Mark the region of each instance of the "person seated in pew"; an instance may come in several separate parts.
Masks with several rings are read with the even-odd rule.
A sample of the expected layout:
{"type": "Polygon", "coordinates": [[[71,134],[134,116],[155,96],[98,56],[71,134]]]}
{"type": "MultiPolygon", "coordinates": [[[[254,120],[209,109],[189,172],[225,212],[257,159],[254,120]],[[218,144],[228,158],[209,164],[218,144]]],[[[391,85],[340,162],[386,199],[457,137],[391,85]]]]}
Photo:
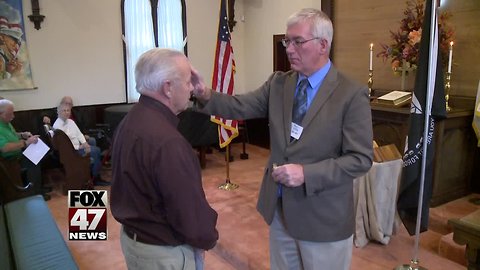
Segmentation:
{"type": "MultiPolygon", "coordinates": [[[[74,114],[73,105],[74,105],[72,97],[68,96],[65,96],[61,99],[60,104],[64,104],[71,107],[71,113],[69,118],[73,120],[77,125],[82,132],[84,131],[84,127],[82,125],[77,119],[74,114]]],[[[52,120],[57,114],[57,108],[54,108],[47,112],[42,113],[42,121],[43,125],[46,125],[51,126],[52,120]]],[[[97,146],[97,143],[95,138],[85,134],[83,134],[89,145],[93,146],[97,146]]]]}
{"type": "Polygon", "coordinates": [[[58,115],[57,119],[53,125],[53,129],[59,129],[63,131],[70,139],[72,143],[74,148],[78,151],[80,155],[84,155],[90,152],[90,156],[93,160],[91,168],[91,172],[93,179],[94,185],[99,186],[105,186],[110,185],[110,182],[105,181],[101,178],[100,174],[101,166],[101,150],[97,146],[91,145],[87,142],[85,137],[80,130],[74,121],[70,119],[71,111],[71,106],[61,102],[57,110],[58,115]]]}
{"type": "MultiPolygon", "coordinates": [[[[2,158],[11,160],[18,159],[22,168],[26,170],[27,179],[24,179],[25,182],[31,182],[33,185],[34,194],[42,194],[45,200],[50,200],[50,195],[46,194],[51,191],[51,187],[42,187],[41,170],[40,166],[32,163],[29,159],[22,155],[22,150],[31,144],[37,144],[39,135],[33,135],[29,132],[16,132],[15,128],[12,126],[11,122],[14,118],[14,106],[13,102],[7,99],[0,99],[0,154],[2,158]]],[[[25,185],[28,183],[22,183],[25,185]]]]}

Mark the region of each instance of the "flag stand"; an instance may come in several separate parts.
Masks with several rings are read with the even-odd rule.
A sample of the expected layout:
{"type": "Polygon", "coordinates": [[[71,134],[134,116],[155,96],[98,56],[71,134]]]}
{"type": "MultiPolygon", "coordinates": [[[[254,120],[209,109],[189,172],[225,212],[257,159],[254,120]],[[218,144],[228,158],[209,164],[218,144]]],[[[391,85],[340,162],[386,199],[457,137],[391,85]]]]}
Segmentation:
{"type": "MultiPolygon", "coordinates": [[[[436,1],[427,1],[425,7],[425,19],[427,19],[426,15],[427,13],[428,4],[431,3],[430,28],[429,52],[427,88],[426,96],[424,122],[423,138],[428,138],[429,129],[433,95],[432,92],[434,92],[437,61],[438,61],[436,53],[438,53],[438,48],[436,42],[438,42],[438,30],[435,30],[437,27],[436,11],[437,7],[436,1]],[[434,62],[435,64],[435,69],[432,68],[434,62]]],[[[422,146],[422,153],[421,174],[418,199],[418,203],[415,233],[415,240],[413,254],[413,258],[409,264],[404,264],[393,269],[395,270],[424,270],[428,269],[419,265],[418,252],[419,254],[420,229],[421,225],[423,202],[425,177],[428,149],[428,140],[424,139],[422,146]]]]}
{"type": "Polygon", "coordinates": [[[229,144],[228,146],[227,144],[225,153],[226,157],[226,179],[225,183],[222,184],[217,187],[220,189],[229,191],[237,189],[239,186],[238,184],[232,183],[231,182],[229,176],[229,166],[230,158],[229,144]]]}
{"type": "Polygon", "coordinates": [[[414,262],[412,259],[411,264],[405,264],[397,267],[393,269],[396,270],[426,270],[428,269],[421,266],[418,266],[418,261],[414,262]]]}
{"type": "MultiPolygon", "coordinates": [[[[422,214],[423,200],[424,189],[425,175],[427,151],[428,144],[425,140],[422,146],[424,155],[422,155],[422,159],[421,174],[419,194],[418,203],[416,224],[415,231],[415,241],[414,245],[413,258],[410,262],[410,264],[405,264],[398,266],[393,270],[427,270],[427,269],[419,265],[418,252],[419,248],[420,234],[420,230],[422,214]]],[[[428,134],[428,127],[430,115],[427,109],[425,116],[424,138],[426,138],[428,134]]],[[[427,93],[430,89],[428,86],[427,93]]],[[[429,100],[426,101],[429,103],[429,100]]]]}
{"type": "MultiPolygon", "coordinates": [[[[415,231],[415,240],[414,245],[413,258],[410,262],[410,264],[405,264],[398,266],[393,270],[426,270],[428,269],[419,265],[418,253],[419,249],[420,235],[421,220],[422,216],[423,200],[424,191],[425,175],[428,143],[425,140],[422,146],[422,150],[424,154],[422,155],[421,174],[419,190],[417,214],[416,224],[415,231]]],[[[423,138],[427,138],[428,132],[428,128],[430,116],[430,112],[427,110],[425,113],[425,122],[424,129],[423,138]]],[[[430,103],[430,99],[427,100],[427,106],[431,106],[428,103],[430,103]]],[[[430,86],[427,89],[427,93],[431,91],[430,86]]],[[[428,83],[430,85],[430,79],[428,83]]],[[[426,95],[429,96],[429,94],[426,95]]]]}

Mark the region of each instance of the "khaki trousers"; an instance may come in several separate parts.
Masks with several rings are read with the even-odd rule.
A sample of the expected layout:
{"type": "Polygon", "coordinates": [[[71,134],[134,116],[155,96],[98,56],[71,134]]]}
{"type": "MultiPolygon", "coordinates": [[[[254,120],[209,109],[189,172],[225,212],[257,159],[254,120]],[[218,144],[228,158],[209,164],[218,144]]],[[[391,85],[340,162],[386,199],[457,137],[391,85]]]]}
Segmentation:
{"type": "Polygon", "coordinates": [[[353,235],[346,239],[334,242],[315,242],[296,240],[289,235],[285,228],[283,220],[283,216],[281,206],[276,211],[274,218],[270,227],[270,264],[271,270],[349,270],[352,256],[353,239],[353,235]]]}
{"type": "Polygon", "coordinates": [[[198,259],[195,255],[195,249],[188,245],[170,246],[163,246],[146,244],[133,240],[126,235],[122,227],[120,240],[123,253],[129,270],[190,270],[203,269],[203,263],[196,268],[195,260],[198,259]]]}

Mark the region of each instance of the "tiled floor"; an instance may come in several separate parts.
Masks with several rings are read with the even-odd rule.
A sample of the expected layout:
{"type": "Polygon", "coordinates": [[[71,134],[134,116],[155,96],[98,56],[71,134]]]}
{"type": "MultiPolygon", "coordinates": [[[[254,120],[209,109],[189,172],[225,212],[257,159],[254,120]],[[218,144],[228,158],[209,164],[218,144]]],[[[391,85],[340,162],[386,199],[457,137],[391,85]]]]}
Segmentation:
{"type": "MultiPolygon", "coordinates": [[[[239,188],[233,191],[226,191],[218,189],[218,185],[226,182],[226,174],[224,156],[215,150],[213,154],[207,154],[207,168],[202,171],[204,188],[209,202],[219,215],[217,227],[220,237],[216,247],[206,254],[206,269],[220,270],[239,269],[251,269],[258,270],[269,269],[268,240],[268,228],[255,209],[257,196],[265,161],[269,154],[268,150],[253,146],[246,146],[250,157],[247,161],[238,159],[241,149],[241,145],[234,145],[231,149],[236,161],[230,163],[229,178],[232,182],[239,184],[239,188]]],[[[84,241],[66,241],[81,269],[126,269],[119,242],[120,226],[109,213],[108,220],[108,240],[92,242],[84,241]]],[[[366,269],[372,270],[381,269],[390,269],[409,262],[412,257],[414,238],[409,235],[401,225],[397,233],[387,246],[370,242],[366,247],[354,249],[351,269],[355,270],[366,269]]],[[[438,243],[443,234],[431,230],[421,234],[419,257],[421,265],[429,269],[444,270],[464,269],[466,267],[437,255],[438,243]]],[[[461,199],[445,205],[432,209],[431,214],[436,225],[446,231],[443,225],[451,217],[461,216],[477,209],[477,206],[470,205],[467,199],[461,199]]],[[[66,236],[68,228],[67,198],[54,191],[52,198],[48,203],[62,233],[66,236]]],[[[109,174],[107,169],[103,174],[108,180],[109,174]]]]}

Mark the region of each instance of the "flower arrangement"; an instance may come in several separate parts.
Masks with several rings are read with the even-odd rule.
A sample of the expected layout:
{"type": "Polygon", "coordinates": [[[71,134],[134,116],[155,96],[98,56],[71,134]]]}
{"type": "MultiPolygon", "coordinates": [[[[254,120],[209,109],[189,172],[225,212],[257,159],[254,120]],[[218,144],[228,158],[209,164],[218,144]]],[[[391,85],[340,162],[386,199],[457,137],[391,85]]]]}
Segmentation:
{"type": "MultiPolygon", "coordinates": [[[[407,7],[404,13],[405,17],[400,21],[400,29],[396,32],[390,31],[393,42],[389,45],[381,44],[382,48],[381,52],[377,54],[377,57],[383,57],[384,61],[391,57],[391,65],[393,70],[396,71],[402,67],[407,69],[416,69],[418,61],[420,42],[422,33],[422,29],[424,14],[424,4],[425,0],[411,0],[406,1],[407,7]]],[[[453,15],[447,12],[442,12],[439,16],[439,25],[440,53],[441,51],[443,65],[446,66],[448,60],[449,42],[453,39],[454,33],[453,29],[447,24],[448,19],[453,15]]]]}

